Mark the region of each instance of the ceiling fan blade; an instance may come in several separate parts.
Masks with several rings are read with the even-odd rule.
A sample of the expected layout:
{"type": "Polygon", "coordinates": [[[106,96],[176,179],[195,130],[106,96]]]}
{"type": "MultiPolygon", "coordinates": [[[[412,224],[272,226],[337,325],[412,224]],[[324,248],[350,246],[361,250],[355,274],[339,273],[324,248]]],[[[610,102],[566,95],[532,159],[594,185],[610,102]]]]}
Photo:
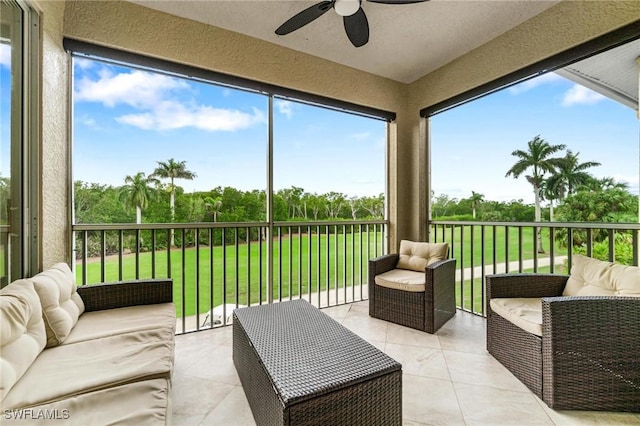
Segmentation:
{"type": "Polygon", "coordinates": [[[410,4],[423,2],[430,1],[428,0],[366,0],[373,3],[388,4],[410,4]]]}
{"type": "Polygon", "coordinates": [[[333,2],[331,1],[322,1],[300,12],[292,17],[275,30],[276,35],[286,35],[304,26],[318,18],[332,8],[333,2]]]}
{"type": "Polygon", "coordinates": [[[369,25],[364,11],[361,7],[356,13],[350,16],[345,16],[343,19],[345,30],[350,41],[356,47],[360,47],[366,44],[369,39],[369,25]]]}
{"type": "Polygon", "coordinates": [[[360,8],[356,13],[350,16],[344,16],[343,21],[345,30],[350,41],[356,47],[360,47],[366,44],[369,39],[369,27],[367,18],[362,8],[360,8]]]}

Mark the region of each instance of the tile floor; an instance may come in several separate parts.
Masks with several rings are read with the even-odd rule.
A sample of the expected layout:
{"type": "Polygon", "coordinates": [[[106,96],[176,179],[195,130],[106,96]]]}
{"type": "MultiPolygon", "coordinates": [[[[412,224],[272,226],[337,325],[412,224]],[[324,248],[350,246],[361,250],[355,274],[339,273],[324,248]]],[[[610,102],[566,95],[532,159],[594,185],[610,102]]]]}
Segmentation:
{"type": "MultiPolygon", "coordinates": [[[[623,425],[640,424],[640,413],[559,412],[550,409],[485,351],[485,322],[483,318],[460,312],[434,335],[421,332],[368,317],[368,302],[357,303],[322,309],[326,313],[398,361],[403,365],[403,425],[623,425]]],[[[176,336],[176,353],[172,392],[173,422],[176,426],[199,425],[249,426],[255,424],[232,360],[232,331],[231,326],[212,330],[176,336]]]]}

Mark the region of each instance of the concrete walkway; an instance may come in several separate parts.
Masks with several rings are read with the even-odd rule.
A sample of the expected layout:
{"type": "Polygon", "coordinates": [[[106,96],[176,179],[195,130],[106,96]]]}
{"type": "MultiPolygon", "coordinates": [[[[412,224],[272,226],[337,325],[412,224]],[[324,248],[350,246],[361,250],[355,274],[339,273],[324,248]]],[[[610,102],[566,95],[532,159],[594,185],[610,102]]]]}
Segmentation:
{"type": "MultiPolygon", "coordinates": [[[[345,295],[344,288],[339,288],[337,294],[335,289],[321,291],[318,296],[318,292],[303,295],[304,299],[309,301],[314,306],[321,308],[357,302],[368,299],[368,286],[366,282],[361,285],[356,285],[354,290],[349,286],[345,295]]],[[[176,324],[178,333],[193,331],[200,329],[209,329],[210,325],[206,313],[197,316],[189,316],[185,318],[184,329],[183,328],[182,318],[178,318],[176,324]]],[[[476,266],[475,268],[464,268],[464,280],[471,279],[472,270],[474,279],[482,277],[482,266],[476,266]]],[[[227,324],[231,324],[232,312],[235,305],[228,305],[225,311],[227,318],[227,324]]],[[[563,266],[567,256],[554,256],[554,264],[557,266],[563,266]]],[[[534,261],[532,260],[523,260],[522,266],[522,270],[533,269],[534,261]]],[[[538,268],[549,266],[550,262],[550,258],[538,258],[538,268]]],[[[519,261],[509,262],[509,272],[519,271],[519,261]]],[[[506,272],[506,263],[498,263],[496,269],[497,273],[502,273],[506,272]]],[[[493,274],[493,264],[484,266],[484,275],[493,274]]],[[[214,309],[214,315],[218,321],[222,319],[220,306],[214,309]]],[[[456,269],[456,282],[460,282],[462,275],[461,269],[456,269]]]]}
{"type": "MultiPolygon", "coordinates": [[[[485,275],[497,273],[507,273],[506,263],[498,263],[496,266],[496,273],[493,269],[493,264],[486,264],[484,267],[484,271],[485,275]]],[[[478,278],[482,276],[482,266],[477,266],[473,268],[464,268],[464,279],[470,279],[473,273],[473,278],[478,278]]],[[[522,271],[533,270],[534,266],[534,262],[532,258],[527,260],[523,260],[522,265],[522,271]]],[[[554,266],[564,266],[564,262],[569,258],[566,256],[554,256],[554,266]]],[[[551,264],[551,259],[547,257],[538,259],[538,268],[547,267],[551,264]]],[[[508,267],[508,272],[515,272],[519,270],[520,266],[519,261],[510,261],[508,267]]],[[[456,279],[457,281],[461,279],[462,273],[460,269],[456,269],[456,279]]]]}

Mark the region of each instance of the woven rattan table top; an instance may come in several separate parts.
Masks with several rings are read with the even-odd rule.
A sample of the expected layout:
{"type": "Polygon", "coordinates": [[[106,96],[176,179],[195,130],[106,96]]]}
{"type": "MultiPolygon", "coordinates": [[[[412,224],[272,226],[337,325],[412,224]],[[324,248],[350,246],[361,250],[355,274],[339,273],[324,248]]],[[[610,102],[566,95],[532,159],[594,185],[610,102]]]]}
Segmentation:
{"type": "Polygon", "coordinates": [[[304,300],[296,300],[238,309],[234,311],[234,326],[241,326],[244,330],[268,373],[282,401],[286,405],[303,400],[401,369],[400,364],[304,300]]]}

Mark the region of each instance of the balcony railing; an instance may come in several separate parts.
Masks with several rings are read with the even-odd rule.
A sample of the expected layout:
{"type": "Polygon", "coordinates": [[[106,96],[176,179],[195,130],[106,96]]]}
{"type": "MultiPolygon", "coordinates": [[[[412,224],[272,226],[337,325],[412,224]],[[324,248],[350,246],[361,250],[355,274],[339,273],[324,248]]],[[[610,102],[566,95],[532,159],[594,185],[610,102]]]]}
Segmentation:
{"type": "Polygon", "coordinates": [[[86,285],[130,279],[159,278],[172,278],[174,282],[174,300],[176,307],[179,333],[227,324],[235,307],[302,298],[319,307],[333,306],[367,299],[368,259],[387,253],[386,221],[337,221],[333,222],[282,222],[269,226],[263,223],[114,224],[81,224],[72,226],[76,257],[74,268],[78,284],[86,285]]]}
{"type": "Polygon", "coordinates": [[[640,238],[640,224],[597,223],[525,222],[478,222],[432,221],[429,225],[431,242],[449,242],[451,256],[457,258],[456,285],[457,308],[480,315],[485,316],[485,294],[484,279],[485,275],[495,273],[505,273],[542,272],[568,274],[572,264],[572,256],[577,253],[630,265],[638,265],[640,238]]]}
{"type": "MultiPolygon", "coordinates": [[[[228,323],[233,308],[303,297],[319,308],[367,299],[368,260],[387,253],[387,221],[339,221],[334,222],[280,222],[271,226],[261,223],[113,224],[73,225],[76,254],[75,269],[78,283],[84,285],[130,279],[171,277],[174,281],[174,298],[179,321],[178,332],[198,330],[228,323]]],[[[639,264],[640,224],[504,222],[466,222],[434,221],[429,225],[431,242],[449,242],[451,256],[457,259],[456,290],[458,308],[479,315],[485,315],[485,296],[484,279],[487,274],[534,272],[568,273],[575,253],[632,265],[639,264]]]]}

